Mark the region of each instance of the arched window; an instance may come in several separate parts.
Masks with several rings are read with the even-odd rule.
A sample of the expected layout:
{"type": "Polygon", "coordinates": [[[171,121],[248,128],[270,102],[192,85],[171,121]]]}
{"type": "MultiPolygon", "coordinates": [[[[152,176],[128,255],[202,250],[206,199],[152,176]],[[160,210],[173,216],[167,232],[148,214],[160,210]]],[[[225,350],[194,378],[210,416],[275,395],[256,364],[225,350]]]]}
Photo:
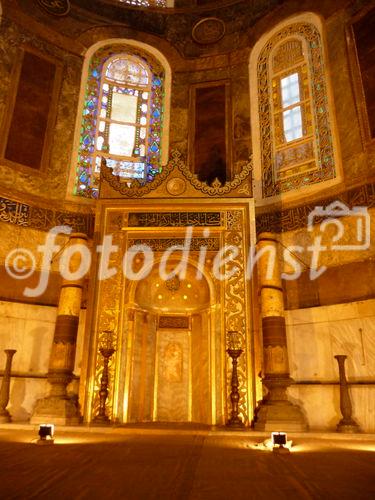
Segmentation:
{"type": "Polygon", "coordinates": [[[88,81],[86,87],[80,139],[77,175],[75,190],[75,194],[87,197],[97,197],[99,185],[100,167],[103,160],[123,182],[131,182],[137,180],[142,184],[149,182],[161,171],[161,141],[163,118],[163,99],[164,71],[160,64],[150,55],[143,54],[132,47],[105,47],[95,52],[90,61],[88,81]]]}
{"type": "Polygon", "coordinates": [[[317,21],[316,16],[307,14],[291,23],[284,23],[283,27],[274,29],[269,36],[264,37],[257,43],[252,55],[250,66],[251,84],[257,89],[255,98],[257,113],[253,123],[255,131],[254,138],[255,189],[257,199],[269,200],[281,194],[297,196],[301,195],[301,188],[314,188],[317,184],[328,181],[337,182],[337,149],[334,145],[332,107],[326,79],[327,73],[321,32],[312,20],[317,21]]]}

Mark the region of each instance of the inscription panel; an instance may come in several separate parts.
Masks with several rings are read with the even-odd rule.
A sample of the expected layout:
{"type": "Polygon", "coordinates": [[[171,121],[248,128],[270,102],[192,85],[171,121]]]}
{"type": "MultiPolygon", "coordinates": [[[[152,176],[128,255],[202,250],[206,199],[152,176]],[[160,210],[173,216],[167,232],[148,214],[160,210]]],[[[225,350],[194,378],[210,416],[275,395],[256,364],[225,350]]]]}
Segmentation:
{"type": "Polygon", "coordinates": [[[160,316],[159,321],[159,328],[172,328],[185,329],[189,329],[189,317],[187,316],[160,316]]]}
{"type": "Polygon", "coordinates": [[[73,230],[91,235],[93,230],[93,225],[94,219],[92,215],[88,214],[82,214],[74,212],[49,209],[39,207],[35,207],[6,198],[0,196],[0,221],[44,231],[48,231],[55,226],[64,225],[71,226],[73,230]]]}
{"type": "Polygon", "coordinates": [[[216,226],[218,227],[222,225],[222,214],[219,212],[166,212],[162,213],[133,213],[129,214],[128,227],[178,227],[193,226],[197,227],[202,226],[216,226]]]}
{"type": "MultiPolygon", "coordinates": [[[[136,246],[142,245],[150,247],[154,252],[162,252],[174,246],[184,246],[185,240],[181,238],[164,238],[162,239],[129,239],[129,246],[138,245],[136,246]]],[[[192,238],[189,249],[192,251],[199,251],[203,247],[207,247],[207,251],[218,251],[220,248],[220,242],[219,238],[192,238]]]]}

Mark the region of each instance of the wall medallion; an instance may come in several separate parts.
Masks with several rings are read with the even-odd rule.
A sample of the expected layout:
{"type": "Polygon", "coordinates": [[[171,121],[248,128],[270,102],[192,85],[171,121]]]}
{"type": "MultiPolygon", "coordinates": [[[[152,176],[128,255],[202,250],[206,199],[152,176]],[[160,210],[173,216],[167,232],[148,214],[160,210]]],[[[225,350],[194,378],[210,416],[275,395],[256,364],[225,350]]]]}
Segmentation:
{"type": "Polygon", "coordinates": [[[38,0],[39,5],[50,14],[58,16],[63,16],[68,14],[70,10],[70,4],[69,0],[38,0]]]}
{"type": "Polygon", "coordinates": [[[165,287],[166,285],[167,289],[173,292],[174,291],[178,291],[180,287],[181,284],[179,279],[178,276],[174,276],[174,277],[170,279],[165,282],[165,287]]]}
{"type": "Polygon", "coordinates": [[[224,35],[226,30],[225,23],[220,19],[211,17],[209,18],[205,18],[196,23],[192,31],[192,37],[194,41],[200,44],[210,44],[218,42],[224,35]]]}
{"type": "Polygon", "coordinates": [[[177,178],[173,178],[168,181],[166,188],[169,194],[176,196],[180,195],[184,193],[186,189],[186,183],[183,179],[177,178]]]}

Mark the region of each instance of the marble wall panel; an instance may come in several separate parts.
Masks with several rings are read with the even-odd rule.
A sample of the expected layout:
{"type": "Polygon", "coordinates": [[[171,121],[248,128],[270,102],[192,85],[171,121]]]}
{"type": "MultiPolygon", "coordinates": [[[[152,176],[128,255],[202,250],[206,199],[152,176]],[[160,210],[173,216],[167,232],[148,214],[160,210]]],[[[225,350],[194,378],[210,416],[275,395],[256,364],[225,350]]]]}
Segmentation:
{"type": "MultiPolygon", "coordinates": [[[[57,309],[53,307],[0,301],[0,371],[5,368],[5,359],[4,349],[16,349],[17,351],[13,359],[12,371],[20,375],[11,379],[11,384],[9,410],[14,421],[27,421],[31,414],[36,400],[48,394],[49,386],[46,378],[53,339],[57,309]]],[[[76,376],[80,375],[86,311],[82,311],[80,319],[77,341],[77,347],[74,372],[76,376]]],[[[78,389],[78,381],[74,381],[68,388],[68,392],[77,393],[78,389]]]]}
{"type": "Polygon", "coordinates": [[[178,331],[157,330],[157,374],[158,378],[157,391],[157,420],[162,421],[176,422],[180,421],[185,422],[190,420],[189,415],[189,405],[190,401],[189,380],[191,376],[190,355],[190,332],[182,330],[178,331]]]}
{"type": "MultiPolygon", "coordinates": [[[[14,371],[30,373],[46,373],[48,369],[48,363],[53,337],[55,321],[56,321],[56,308],[51,307],[28,305],[6,302],[0,302],[0,352],[7,348],[18,350],[13,359],[13,363],[12,367],[14,371]]],[[[4,361],[0,366],[3,368],[4,361]]]]}
{"type": "Polygon", "coordinates": [[[339,400],[339,390],[338,386],[328,385],[330,386],[298,386],[294,385],[288,389],[288,394],[291,401],[299,404],[306,417],[310,431],[311,430],[319,431],[317,430],[334,431],[336,426],[340,419],[339,400]]]}
{"type": "Polygon", "coordinates": [[[375,300],[289,311],[286,312],[286,317],[291,369],[294,377],[298,380],[307,380],[318,379],[327,381],[337,379],[337,363],[333,355],[345,353],[348,357],[346,365],[348,378],[354,380],[366,380],[375,378],[375,320],[375,300]]]}
{"type": "Polygon", "coordinates": [[[353,415],[364,431],[373,432],[375,428],[375,405],[374,401],[375,391],[375,324],[375,299],[345,304],[295,310],[286,312],[289,357],[291,373],[296,382],[310,382],[306,385],[293,385],[289,390],[291,398],[300,403],[306,414],[311,429],[333,430],[340,419],[338,373],[338,366],[334,356],[338,354],[344,354],[348,356],[346,363],[346,373],[348,382],[360,382],[362,385],[350,385],[353,409],[353,415]]]}
{"type": "Polygon", "coordinates": [[[375,386],[355,386],[350,388],[350,391],[353,408],[353,416],[354,418],[360,426],[362,431],[370,433],[375,433],[375,386]]]}
{"type": "MultiPolygon", "coordinates": [[[[335,432],[337,424],[342,417],[340,410],[339,385],[307,386],[293,385],[288,391],[290,400],[301,405],[302,409],[306,416],[309,425],[309,429],[313,431],[328,431],[335,432]]],[[[353,417],[359,425],[362,431],[367,433],[371,433],[375,432],[375,386],[351,386],[349,390],[353,409],[353,417]]]]}
{"type": "Polygon", "coordinates": [[[10,402],[8,408],[7,408],[11,416],[13,422],[27,422],[31,416],[37,399],[43,398],[49,392],[49,385],[46,379],[35,379],[15,378],[11,380],[10,391],[10,402]]]}

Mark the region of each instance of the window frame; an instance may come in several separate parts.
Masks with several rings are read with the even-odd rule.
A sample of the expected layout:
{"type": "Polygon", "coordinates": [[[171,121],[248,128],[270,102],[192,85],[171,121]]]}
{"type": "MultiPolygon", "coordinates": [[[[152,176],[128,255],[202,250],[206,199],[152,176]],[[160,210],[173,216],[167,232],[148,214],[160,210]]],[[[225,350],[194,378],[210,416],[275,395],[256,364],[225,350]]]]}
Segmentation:
{"type": "Polygon", "coordinates": [[[171,68],[162,53],[152,47],[142,43],[127,39],[117,39],[109,41],[98,42],[89,49],[85,57],[81,80],[80,100],[77,113],[75,135],[71,161],[71,168],[67,191],[67,197],[74,201],[78,199],[91,203],[100,197],[100,176],[99,172],[94,173],[94,166],[91,159],[95,158],[94,150],[85,149],[82,145],[83,140],[89,135],[88,145],[93,145],[91,130],[95,127],[96,132],[98,106],[93,104],[98,101],[99,97],[102,69],[107,60],[124,53],[138,57],[145,64],[149,67],[152,75],[152,114],[153,118],[150,124],[151,138],[146,153],[147,167],[145,187],[153,182],[168,163],[171,86],[171,68]],[[153,142],[157,143],[157,150],[152,150],[153,142]],[[154,108],[159,109],[160,113],[154,116],[154,108]],[[90,108],[89,101],[93,101],[90,108]],[[82,175],[85,179],[81,180],[82,175]]]}
{"type": "MultiPolygon", "coordinates": [[[[343,178],[340,145],[338,140],[334,98],[331,81],[329,62],[326,50],[327,44],[324,27],[324,20],[318,15],[312,12],[305,12],[287,18],[265,31],[255,44],[250,54],[249,67],[250,95],[252,137],[254,172],[253,180],[255,200],[260,206],[268,206],[282,201],[293,202],[341,183],[343,178]],[[308,48],[307,59],[311,70],[312,110],[315,121],[317,152],[317,168],[306,172],[297,168],[291,177],[283,181],[275,178],[274,171],[272,108],[272,98],[269,88],[269,54],[281,40],[285,41],[299,36],[305,41],[308,48]]],[[[311,145],[308,151],[302,151],[301,156],[310,155],[311,145]]],[[[278,164],[283,164],[285,159],[281,158],[278,164]]]]}

